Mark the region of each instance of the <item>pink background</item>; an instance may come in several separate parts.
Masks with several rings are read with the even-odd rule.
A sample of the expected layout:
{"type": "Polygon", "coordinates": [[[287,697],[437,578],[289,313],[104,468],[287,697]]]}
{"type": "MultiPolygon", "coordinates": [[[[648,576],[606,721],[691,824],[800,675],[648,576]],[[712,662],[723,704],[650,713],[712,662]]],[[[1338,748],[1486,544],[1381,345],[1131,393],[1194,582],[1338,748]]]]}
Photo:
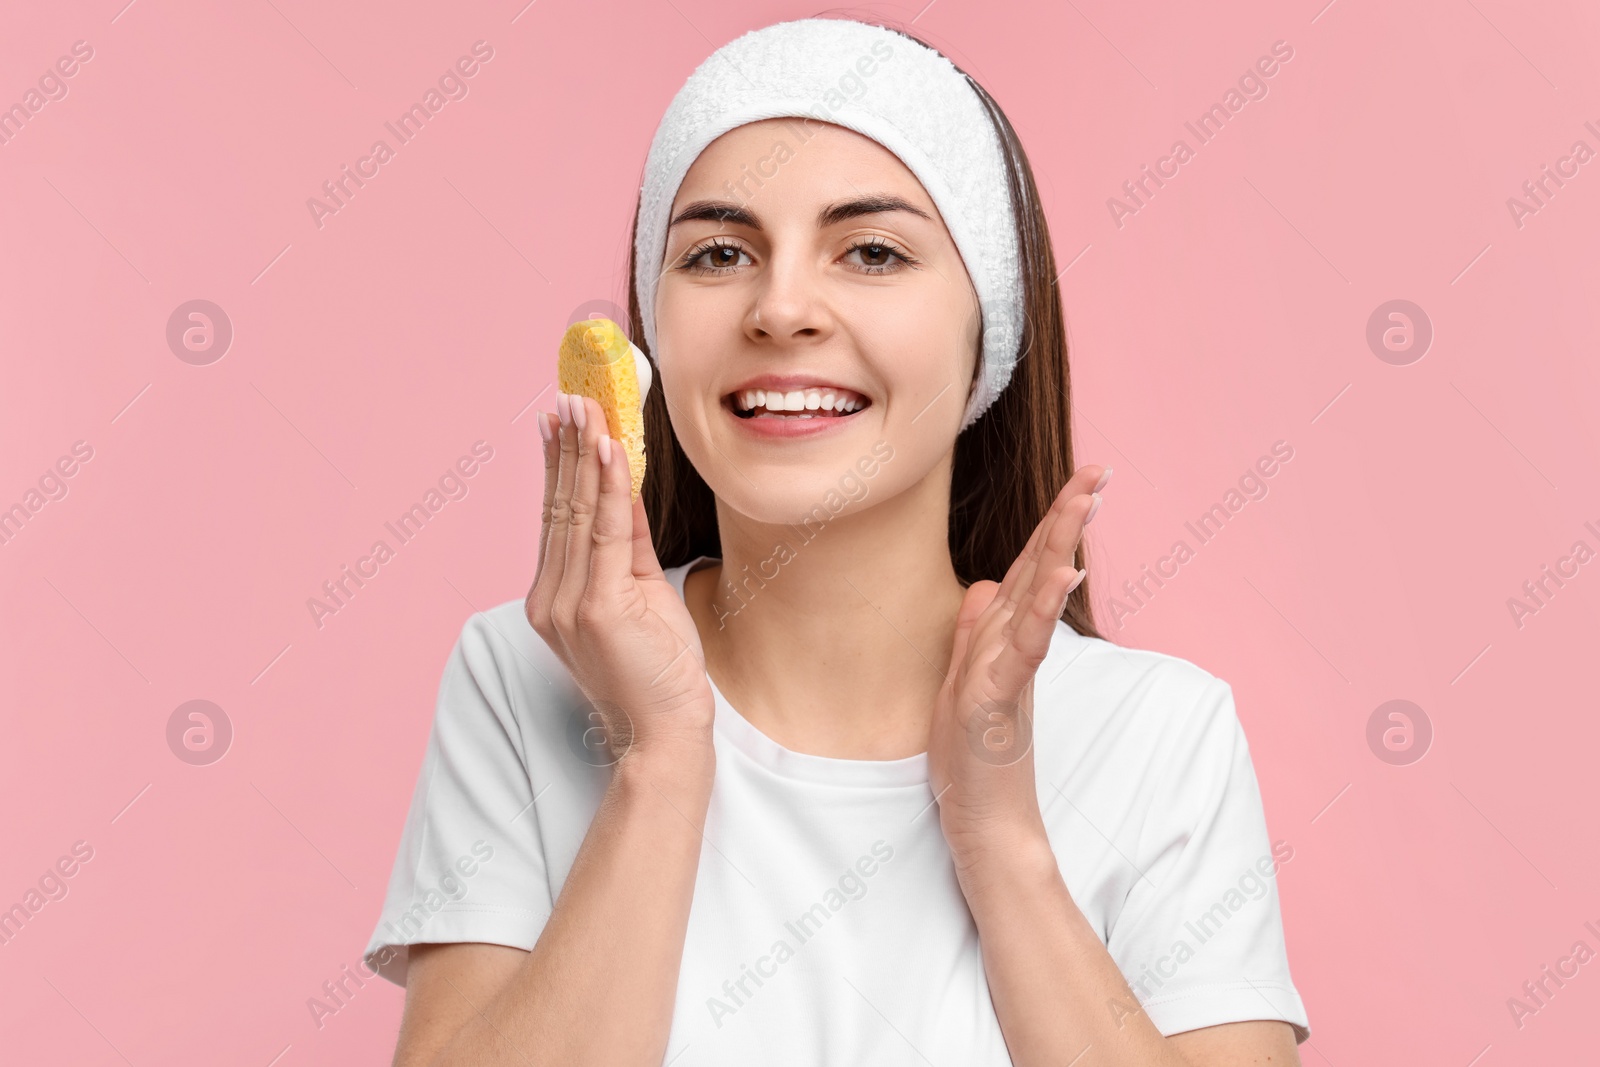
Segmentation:
{"type": "MultiPolygon", "coordinates": [[[[749,29],[821,10],[797,4],[479,2],[411,5],[99,0],[10,6],[0,18],[0,104],[17,100],[79,39],[95,54],[0,152],[0,506],[10,507],[81,439],[94,455],[0,552],[4,742],[0,747],[0,906],[10,906],[80,839],[95,855],[0,953],[0,1029],[8,1060],[86,1064],[388,1064],[404,994],[372,983],[318,1029],[305,1002],[360,954],[375,923],[451,644],[467,614],[524,594],[534,565],[542,471],[532,411],[551,407],[555,339],[586,301],[624,301],[627,228],[649,139],[671,95],[710,50],[749,29]],[[495,51],[455,100],[319,229],[305,202],[355,159],[477,39],[495,51]],[[494,458],[320,630],[305,605],[480,439],[494,458]],[[179,360],[165,341],[168,317],[194,298],[219,304],[235,330],[226,356],[204,367],[179,360]],[[167,719],[192,698],[219,704],[235,729],[225,759],[193,767],[168,750],[167,719]]],[[[1591,962],[1519,1029],[1505,1002],[1600,923],[1592,780],[1598,742],[1592,685],[1600,564],[1589,563],[1519,628],[1506,602],[1581,539],[1600,550],[1595,409],[1600,161],[1590,162],[1519,228],[1506,202],[1600,123],[1600,12],[1584,3],[1307,3],[1010,5],[938,2],[852,11],[900,20],[975,74],[1007,109],[1034,163],[1055,240],[1072,337],[1081,458],[1118,469],[1090,541],[1101,620],[1119,641],[1188,657],[1233,684],[1275,836],[1296,848],[1280,879],[1291,964],[1314,1030],[1306,1064],[1520,1064],[1591,1056],[1600,962],[1591,962]],[[1294,48],[1267,88],[1119,229],[1106,202],[1157,158],[1277,40],[1294,48]],[[1278,440],[1295,454],[1221,532],[1117,630],[1107,597],[1157,559],[1278,440]],[[1392,766],[1368,748],[1367,719],[1392,698],[1415,702],[1435,731],[1425,759],[1392,766]],[[1368,316],[1394,298],[1421,306],[1435,335],[1420,361],[1392,366],[1366,344],[1368,316]]]]}

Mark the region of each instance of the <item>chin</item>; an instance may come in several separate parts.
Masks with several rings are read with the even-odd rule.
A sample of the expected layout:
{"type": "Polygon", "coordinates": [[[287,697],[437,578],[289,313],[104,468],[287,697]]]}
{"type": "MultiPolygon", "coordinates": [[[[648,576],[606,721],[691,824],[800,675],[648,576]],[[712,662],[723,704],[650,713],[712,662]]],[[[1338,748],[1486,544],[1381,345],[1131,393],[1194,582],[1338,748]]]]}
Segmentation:
{"type": "MultiPolygon", "coordinates": [[[[726,477],[736,484],[727,486],[732,492],[714,491],[721,502],[748,521],[773,526],[793,526],[797,537],[803,529],[808,539],[834,520],[858,510],[859,503],[841,490],[836,480],[820,476],[784,476],[785,485],[780,490],[764,491],[749,484],[738,473],[729,471],[726,477]]],[[[767,479],[752,476],[759,487],[767,479]]]]}

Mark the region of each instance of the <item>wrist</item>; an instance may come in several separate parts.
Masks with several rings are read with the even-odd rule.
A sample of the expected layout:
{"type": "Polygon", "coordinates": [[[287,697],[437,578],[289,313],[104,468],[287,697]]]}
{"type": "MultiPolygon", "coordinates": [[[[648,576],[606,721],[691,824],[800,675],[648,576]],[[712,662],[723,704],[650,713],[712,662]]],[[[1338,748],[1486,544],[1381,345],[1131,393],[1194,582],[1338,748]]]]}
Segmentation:
{"type": "Polygon", "coordinates": [[[635,745],[627,750],[613,767],[612,789],[625,799],[664,799],[687,814],[698,810],[702,818],[714,782],[715,756],[712,743],[708,739],[702,742],[660,740],[648,747],[635,745]]]}
{"type": "Polygon", "coordinates": [[[951,850],[959,883],[970,904],[976,904],[988,897],[998,895],[1014,899],[1016,894],[1045,886],[1061,878],[1058,862],[1042,825],[1037,826],[1012,824],[988,827],[953,836],[951,850]]]}

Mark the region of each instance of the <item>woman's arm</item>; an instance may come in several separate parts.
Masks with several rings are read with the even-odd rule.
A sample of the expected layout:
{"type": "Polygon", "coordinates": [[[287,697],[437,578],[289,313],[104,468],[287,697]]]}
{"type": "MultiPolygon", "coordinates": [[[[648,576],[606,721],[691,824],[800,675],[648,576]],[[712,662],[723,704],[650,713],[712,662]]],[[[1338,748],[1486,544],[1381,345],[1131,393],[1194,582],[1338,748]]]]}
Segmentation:
{"type": "Polygon", "coordinates": [[[712,734],[715,706],[697,628],[679,591],[666,579],[655,552],[643,499],[631,496],[631,477],[622,444],[608,437],[605,412],[593,398],[556,393],[557,420],[538,414],[546,464],[538,569],[524,606],[530,626],[562,663],[602,721],[602,736],[617,759],[608,788],[532,952],[464,944],[418,953],[408,968],[408,998],[394,1063],[408,1067],[463,1064],[659,1065],[664,1057],[714,772],[712,734]]]}
{"type": "Polygon", "coordinates": [[[497,946],[469,944],[412,947],[408,969],[406,1007],[394,1060],[395,1067],[428,1067],[556,1064],[654,1067],[664,1061],[715,760],[708,745],[630,752],[621,759],[545,927],[531,952],[497,946]]]}
{"type": "Polygon", "coordinates": [[[1107,949],[1070,895],[1050,844],[1038,802],[1031,745],[1034,678],[1071,592],[1082,578],[1074,563],[1084,527],[1095,515],[1108,471],[1092,465],[1074,473],[1001,583],[982,580],[970,585],[958,616],[950,666],[934,711],[929,750],[930,779],[961,888],[977,927],[990,993],[1012,1060],[1019,1067],[1203,1067],[1245,1064],[1299,1065],[1292,1027],[1275,1019],[1226,1024],[1165,1038],[1146,1015],[1107,949]]]}
{"type": "Polygon", "coordinates": [[[1242,1067],[1246,1065],[1299,1066],[1293,1028],[1278,1019],[1231,1023],[1164,1037],[1144,1012],[1112,957],[1071,896],[1041,826],[1011,840],[993,839],[956,858],[959,881],[977,926],[990,993],[1011,1055],[1016,1066],[1090,1067],[1242,1067]]]}

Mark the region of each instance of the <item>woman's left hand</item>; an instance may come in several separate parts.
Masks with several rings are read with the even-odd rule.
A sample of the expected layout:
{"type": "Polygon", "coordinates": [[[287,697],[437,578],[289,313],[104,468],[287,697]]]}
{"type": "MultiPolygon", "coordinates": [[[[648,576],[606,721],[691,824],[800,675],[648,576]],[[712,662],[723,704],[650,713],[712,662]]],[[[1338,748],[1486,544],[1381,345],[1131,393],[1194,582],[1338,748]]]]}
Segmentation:
{"type": "Polygon", "coordinates": [[[1097,510],[1108,470],[1098,466],[1080,467],[1061,491],[1001,583],[983,579],[968,587],[958,617],[950,663],[934,709],[929,745],[929,780],[938,804],[941,826],[960,872],[978,861],[986,851],[1009,848],[1032,835],[1045,836],[1036,789],[1032,751],[1034,676],[1044,658],[1069,595],[1083,578],[1074,561],[1083,530],[1097,510]]]}

